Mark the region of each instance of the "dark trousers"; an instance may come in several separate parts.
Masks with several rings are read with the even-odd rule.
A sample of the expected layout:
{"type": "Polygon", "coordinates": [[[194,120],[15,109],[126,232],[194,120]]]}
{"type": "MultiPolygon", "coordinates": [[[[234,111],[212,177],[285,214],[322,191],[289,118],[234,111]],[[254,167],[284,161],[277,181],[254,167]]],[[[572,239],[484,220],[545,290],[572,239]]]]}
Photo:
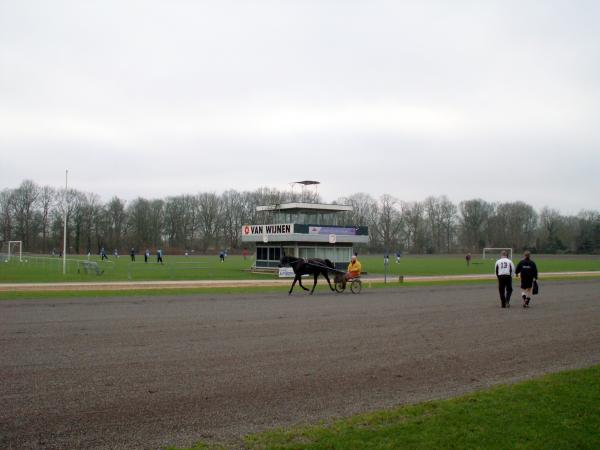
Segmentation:
{"type": "Polygon", "coordinates": [[[511,295],[513,290],[512,285],[512,275],[498,275],[498,281],[499,291],[502,307],[505,307],[510,300],[511,295]]]}

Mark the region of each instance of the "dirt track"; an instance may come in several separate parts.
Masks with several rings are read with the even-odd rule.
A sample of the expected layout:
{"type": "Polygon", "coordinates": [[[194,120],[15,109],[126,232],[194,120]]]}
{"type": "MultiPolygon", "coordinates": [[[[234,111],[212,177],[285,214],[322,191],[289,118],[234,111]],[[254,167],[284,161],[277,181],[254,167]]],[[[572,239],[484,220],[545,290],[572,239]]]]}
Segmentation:
{"type": "Polygon", "coordinates": [[[157,448],[168,445],[189,445],[198,440],[226,441],[238,446],[242,435],[276,426],[307,422],[433,398],[447,397],[498,383],[514,381],[557,370],[600,364],[600,279],[543,283],[542,294],[528,311],[522,309],[517,295],[510,310],[500,310],[496,293],[490,285],[365,290],[361,295],[332,294],[321,289],[312,297],[299,292],[289,297],[285,294],[59,300],[45,301],[1,301],[0,311],[0,448],[157,448]]]}

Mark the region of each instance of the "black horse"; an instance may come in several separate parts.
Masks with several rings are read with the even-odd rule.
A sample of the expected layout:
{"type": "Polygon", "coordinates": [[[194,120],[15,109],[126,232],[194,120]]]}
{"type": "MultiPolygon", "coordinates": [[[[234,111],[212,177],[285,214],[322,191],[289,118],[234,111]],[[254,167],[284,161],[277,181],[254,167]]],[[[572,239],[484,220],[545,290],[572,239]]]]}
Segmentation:
{"type": "Polygon", "coordinates": [[[296,282],[298,282],[301,288],[306,291],[310,290],[302,285],[301,279],[302,275],[314,275],[314,283],[310,293],[313,294],[317,281],[318,276],[322,275],[327,281],[331,290],[334,291],[334,288],[331,283],[329,278],[328,271],[335,268],[333,263],[328,259],[323,259],[315,258],[305,259],[288,256],[284,256],[280,261],[280,267],[289,265],[293,268],[295,275],[294,279],[288,294],[291,294],[296,282]]]}

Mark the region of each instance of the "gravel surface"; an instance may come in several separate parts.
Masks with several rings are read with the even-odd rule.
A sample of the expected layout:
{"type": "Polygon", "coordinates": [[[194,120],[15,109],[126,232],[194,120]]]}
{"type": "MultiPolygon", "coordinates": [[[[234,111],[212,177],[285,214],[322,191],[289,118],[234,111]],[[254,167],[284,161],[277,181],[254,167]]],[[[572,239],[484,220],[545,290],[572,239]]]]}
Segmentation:
{"type": "Polygon", "coordinates": [[[242,435],[275,427],[306,423],[429,399],[449,397],[499,383],[512,382],[563,369],[584,367],[600,363],[600,280],[543,282],[541,294],[527,311],[521,307],[517,289],[510,309],[500,309],[496,290],[492,285],[366,289],[360,295],[330,293],[322,287],[311,297],[302,292],[260,295],[213,295],[174,297],[0,301],[0,448],[159,448],[169,445],[185,446],[199,440],[225,442],[232,447],[240,447],[242,435]]]}

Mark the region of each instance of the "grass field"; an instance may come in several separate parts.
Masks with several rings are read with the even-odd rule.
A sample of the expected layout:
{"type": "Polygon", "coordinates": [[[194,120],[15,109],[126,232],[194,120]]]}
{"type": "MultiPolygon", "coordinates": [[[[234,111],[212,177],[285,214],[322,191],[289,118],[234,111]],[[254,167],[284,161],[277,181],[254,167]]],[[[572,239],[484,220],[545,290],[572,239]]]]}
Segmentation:
{"type": "MultiPolygon", "coordinates": [[[[559,373],[522,383],[501,386],[449,400],[427,402],[369,414],[365,414],[316,426],[271,431],[245,437],[245,448],[252,449],[421,449],[464,449],[468,448],[489,449],[600,449],[600,365],[586,369],[559,373]]],[[[193,450],[224,447],[199,443],[193,450]]]]}
{"type": "MultiPolygon", "coordinates": [[[[102,262],[99,257],[91,257],[90,261],[96,261],[103,272],[100,276],[81,270],[81,262],[88,258],[69,258],[66,275],[62,275],[62,259],[28,255],[20,262],[15,257],[8,262],[0,259],[0,282],[51,282],[74,281],[129,281],[182,280],[204,280],[251,279],[272,278],[274,275],[250,273],[248,270],[254,262],[250,259],[245,260],[240,256],[229,256],[223,264],[217,256],[165,256],[163,265],[157,264],[154,259],[147,263],[138,257],[136,262],[131,262],[129,256],[102,262]]],[[[387,274],[394,278],[400,275],[442,275],[487,274],[493,273],[494,259],[474,259],[468,268],[462,255],[405,255],[398,265],[392,257],[387,268],[387,274]]],[[[540,272],[600,271],[600,256],[560,256],[540,255],[535,257],[540,272]]],[[[383,275],[385,271],[382,255],[364,255],[360,257],[364,270],[370,274],[383,275]]]]}

